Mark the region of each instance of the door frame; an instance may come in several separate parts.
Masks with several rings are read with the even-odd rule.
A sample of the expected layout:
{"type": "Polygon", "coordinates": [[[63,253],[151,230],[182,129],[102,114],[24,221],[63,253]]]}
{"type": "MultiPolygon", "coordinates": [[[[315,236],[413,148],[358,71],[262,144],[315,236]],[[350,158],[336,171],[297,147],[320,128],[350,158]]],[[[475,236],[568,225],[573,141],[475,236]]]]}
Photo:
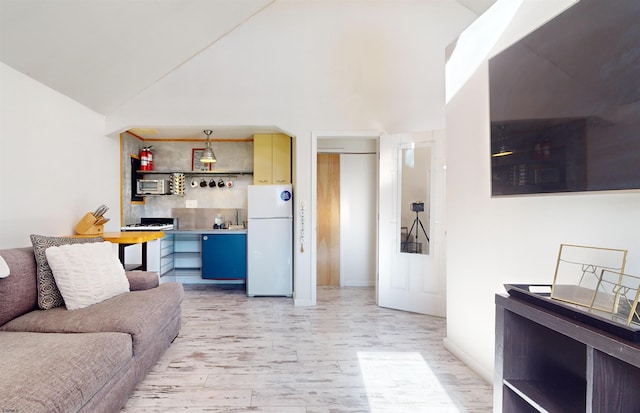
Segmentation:
{"type": "MultiPolygon", "coordinates": [[[[379,146],[380,132],[372,131],[317,131],[311,133],[311,215],[314,219],[310,229],[310,242],[312,246],[310,253],[311,267],[311,301],[317,303],[317,218],[317,165],[318,143],[318,139],[334,139],[338,138],[351,139],[376,139],[376,150],[378,158],[375,181],[379,183],[379,146]]],[[[378,256],[379,252],[378,237],[378,219],[376,219],[376,267],[375,265],[376,303],[378,292],[378,256]]],[[[376,185],[376,199],[379,198],[378,190],[379,185],[376,185]]],[[[378,217],[378,204],[376,204],[375,216],[378,217]]]]}

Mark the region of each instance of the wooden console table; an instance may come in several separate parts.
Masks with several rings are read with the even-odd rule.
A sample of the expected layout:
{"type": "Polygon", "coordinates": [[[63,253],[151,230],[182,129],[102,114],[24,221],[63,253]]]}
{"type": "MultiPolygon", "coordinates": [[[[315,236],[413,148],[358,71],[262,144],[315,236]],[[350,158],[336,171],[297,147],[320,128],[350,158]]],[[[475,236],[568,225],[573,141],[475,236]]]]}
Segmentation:
{"type": "Polygon", "coordinates": [[[598,329],[513,297],[496,294],[496,332],[495,357],[494,412],[586,412],[595,413],[614,412],[619,413],[640,412],[640,343],[628,341],[598,329]]]}
{"type": "Polygon", "coordinates": [[[118,244],[118,252],[119,258],[124,267],[125,264],[125,247],[136,244],[141,244],[142,248],[142,265],[138,268],[146,272],[147,266],[147,242],[164,237],[164,231],[125,231],[123,232],[108,232],[98,235],[74,235],[71,237],[82,238],[101,236],[106,241],[118,244]]]}

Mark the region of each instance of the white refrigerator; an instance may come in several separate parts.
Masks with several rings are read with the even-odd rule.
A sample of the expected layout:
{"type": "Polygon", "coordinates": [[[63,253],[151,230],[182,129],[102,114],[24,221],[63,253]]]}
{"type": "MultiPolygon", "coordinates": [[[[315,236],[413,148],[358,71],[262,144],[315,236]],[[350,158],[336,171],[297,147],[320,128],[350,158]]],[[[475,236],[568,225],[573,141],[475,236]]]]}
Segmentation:
{"type": "Polygon", "coordinates": [[[292,263],[293,241],[293,231],[292,220],[293,208],[292,189],[291,185],[249,185],[248,190],[247,275],[247,293],[248,297],[259,296],[284,296],[291,297],[293,292],[293,270],[292,263]]]}

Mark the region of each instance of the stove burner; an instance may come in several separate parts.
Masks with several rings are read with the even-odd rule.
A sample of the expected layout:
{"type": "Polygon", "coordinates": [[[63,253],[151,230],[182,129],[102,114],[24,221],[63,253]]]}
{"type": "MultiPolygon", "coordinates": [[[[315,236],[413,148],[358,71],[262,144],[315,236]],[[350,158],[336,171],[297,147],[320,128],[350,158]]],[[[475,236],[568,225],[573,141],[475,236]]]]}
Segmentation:
{"type": "Polygon", "coordinates": [[[121,231],[155,231],[170,230],[174,229],[177,224],[177,219],[173,218],[141,218],[141,223],[131,224],[121,227],[121,231]]]}

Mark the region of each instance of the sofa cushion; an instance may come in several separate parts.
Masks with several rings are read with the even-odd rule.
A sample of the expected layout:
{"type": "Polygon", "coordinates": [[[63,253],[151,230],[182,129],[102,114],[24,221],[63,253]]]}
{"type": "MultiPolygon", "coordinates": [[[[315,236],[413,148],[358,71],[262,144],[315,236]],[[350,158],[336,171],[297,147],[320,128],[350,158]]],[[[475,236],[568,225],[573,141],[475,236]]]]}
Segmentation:
{"type": "Polygon", "coordinates": [[[32,247],[26,248],[19,248],[0,250],[0,254],[6,262],[10,270],[10,275],[6,278],[0,279],[0,325],[4,324],[9,321],[34,309],[37,308],[36,265],[32,247]]]}
{"type": "Polygon", "coordinates": [[[62,296],[56,285],[51,269],[47,261],[45,252],[48,247],[60,245],[104,241],[102,237],[79,238],[63,237],[50,237],[33,234],[30,236],[33,247],[37,268],[37,286],[38,304],[41,309],[49,309],[61,306],[65,303],[62,296]]]}
{"type": "Polygon", "coordinates": [[[126,276],[128,279],[130,287],[130,291],[146,290],[157,287],[159,284],[159,278],[157,272],[142,271],[137,270],[133,271],[126,271],[126,276]]]}
{"type": "Polygon", "coordinates": [[[64,412],[77,411],[107,382],[130,362],[132,355],[131,339],[129,335],[120,333],[72,334],[8,333],[0,331],[0,347],[2,351],[0,362],[0,405],[3,412],[64,412]]]}
{"type": "Polygon", "coordinates": [[[64,299],[65,305],[68,310],[74,310],[90,306],[115,296],[129,291],[129,283],[123,267],[118,258],[114,253],[113,244],[109,242],[102,242],[98,243],[71,244],[51,247],[46,250],[47,261],[52,270],[57,286],[64,299]]]}
{"type": "Polygon", "coordinates": [[[2,331],[56,332],[60,333],[113,332],[129,333],[132,337],[134,355],[143,350],[165,324],[169,323],[173,316],[180,313],[180,307],[183,296],[183,289],[181,284],[171,282],[163,284],[150,290],[136,291],[125,293],[88,307],[68,312],[63,306],[49,310],[32,311],[13,320],[0,327],[2,331]]]}

